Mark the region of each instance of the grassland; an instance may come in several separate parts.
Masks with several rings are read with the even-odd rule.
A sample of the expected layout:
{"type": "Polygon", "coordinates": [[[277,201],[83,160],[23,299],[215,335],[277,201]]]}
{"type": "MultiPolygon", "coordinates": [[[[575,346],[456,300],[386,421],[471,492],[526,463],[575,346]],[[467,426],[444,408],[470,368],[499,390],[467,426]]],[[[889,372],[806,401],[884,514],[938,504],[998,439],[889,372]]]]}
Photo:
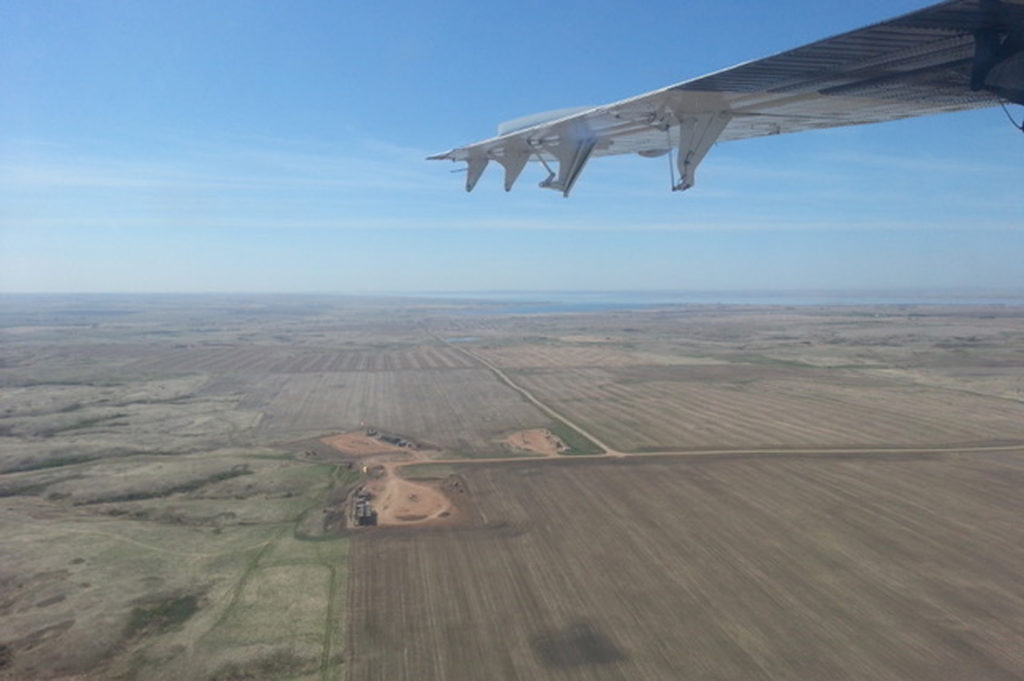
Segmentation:
{"type": "Polygon", "coordinates": [[[754,308],[682,306],[642,311],[514,317],[466,302],[318,297],[34,296],[5,298],[0,317],[0,679],[194,679],[201,681],[409,678],[1021,678],[1022,592],[1012,566],[1020,563],[1024,446],[1024,310],[999,307],[754,308]],[[320,439],[369,427],[412,441],[380,461],[411,476],[466,480],[465,525],[450,528],[345,529],[336,522],[363,465],[378,462],[334,450],[320,439]],[[546,428],[582,456],[509,462],[508,434],[546,428]]]}

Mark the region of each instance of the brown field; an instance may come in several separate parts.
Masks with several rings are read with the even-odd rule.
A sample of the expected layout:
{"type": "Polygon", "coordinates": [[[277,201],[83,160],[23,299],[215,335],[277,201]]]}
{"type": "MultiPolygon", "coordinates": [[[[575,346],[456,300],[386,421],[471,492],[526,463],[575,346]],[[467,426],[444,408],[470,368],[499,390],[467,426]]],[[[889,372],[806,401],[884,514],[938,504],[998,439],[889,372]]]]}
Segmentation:
{"type": "Polygon", "coordinates": [[[557,344],[511,346],[498,348],[481,348],[479,354],[503,368],[554,368],[591,367],[595,366],[607,368],[634,366],[649,364],[716,364],[718,360],[701,358],[671,357],[634,350],[630,351],[616,347],[607,341],[583,340],[574,337],[570,340],[558,339],[557,344]]]}
{"type": "Polygon", "coordinates": [[[353,539],[347,603],[348,679],[428,680],[491,679],[936,679],[1011,680],[1024,675],[1024,584],[1019,566],[1024,565],[1024,451],[1010,453],[919,455],[810,455],[667,458],[627,461],[526,462],[461,468],[478,508],[477,526],[440,530],[395,530],[360,534],[353,539]]]}
{"type": "Polygon", "coordinates": [[[360,681],[373,678],[756,679],[891,678],[1024,679],[1021,507],[1024,481],[1024,310],[1007,306],[754,307],[686,306],[586,314],[514,315],[485,303],[315,296],[8,296],[0,313],[0,680],[360,681]],[[347,528],[346,512],[362,485],[372,485],[384,527],[347,528]],[[365,438],[365,427],[409,440],[417,446],[393,449],[365,438]]]}
{"type": "Polygon", "coordinates": [[[916,385],[846,369],[831,369],[719,365],[709,366],[634,367],[620,370],[597,368],[510,372],[510,376],[540,399],[621,451],[641,451],[773,447],[942,445],[1024,439],[1024,402],[916,385]]]}
{"type": "Polygon", "coordinates": [[[136,361],[129,366],[130,370],[166,373],[208,373],[217,374],[247,372],[278,374],[328,373],[472,368],[473,364],[456,351],[446,347],[419,347],[408,350],[369,349],[347,350],[295,350],[279,347],[243,347],[222,348],[176,348],[155,356],[136,361]]]}
{"type": "Polygon", "coordinates": [[[500,454],[500,446],[492,441],[503,432],[547,422],[541,413],[495,381],[489,372],[481,368],[459,369],[444,371],[415,370],[378,372],[322,373],[259,376],[250,380],[240,407],[262,412],[259,431],[270,437],[294,439],[331,431],[355,429],[366,424],[405,436],[425,445],[443,449],[454,455],[481,456],[500,454]]]}

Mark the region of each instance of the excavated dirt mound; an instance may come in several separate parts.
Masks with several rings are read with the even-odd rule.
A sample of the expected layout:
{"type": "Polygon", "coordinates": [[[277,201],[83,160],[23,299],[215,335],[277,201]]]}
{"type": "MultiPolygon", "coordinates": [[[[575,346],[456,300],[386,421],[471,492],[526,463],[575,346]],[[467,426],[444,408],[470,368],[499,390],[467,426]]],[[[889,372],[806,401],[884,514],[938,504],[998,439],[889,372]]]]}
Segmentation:
{"type": "Polygon", "coordinates": [[[568,449],[567,445],[558,437],[546,429],[531,429],[514,432],[502,438],[501,442],[512,449],[531,452],[548,456],[557,456],[568,449]]]}
{"type": "Polygon", "coordinates": [[[321,438],[321,442],[345,454],[355,456],[365,456],[409,451],[407,449],[384,441],[359,431],[321,438]]]}
{"type": "Polygon", "coordinates": [[[368,481],[364,486],[364,490],[372,494],[372,507],[377,513],[377,525],[383,527],[422,525],[456,524],[462,521],[462,514],[447,493],[445,482],[440,480],[409,480],[399,477],[392,466],[384,465],[384,476],[368,481]]]}

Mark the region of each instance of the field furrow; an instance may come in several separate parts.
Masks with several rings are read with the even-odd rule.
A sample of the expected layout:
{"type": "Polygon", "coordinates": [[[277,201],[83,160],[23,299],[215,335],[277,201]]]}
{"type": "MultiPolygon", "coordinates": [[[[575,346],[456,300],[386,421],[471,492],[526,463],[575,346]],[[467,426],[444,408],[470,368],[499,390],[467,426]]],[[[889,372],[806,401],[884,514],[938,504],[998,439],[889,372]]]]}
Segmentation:
{"type": "Polygon", "coordinates": [[[798,381],[795,377],[734,384],[699,381],[616,381],[615,373],[594,367],[560,370],[514,371],[509,374],[538,398],[624,452],[663,449],[843,446],[871,446],[964,443],[1024,439],[1024,403],[931,388],[905,386],[886,381],[858,378],[864,385],[854,388],[843,387],[841,376],[833,380],[798,381]]]}
{"type": "Polygon", "coordinates": [[[868,678],[1009,680],[1024,672],[1018,644],[1024,635],[1024,590],[1018,566],[1024,562],[1023,494],[1024,453],[965,455],[767,455],[616,462],[523,463],[461,469],[478,507],[479,525],[443,530],[369,532],[354,537],[348,594],[350,681],[373,679],[635,679],[649,681],[685,678],[847,680],[868,678]]]}

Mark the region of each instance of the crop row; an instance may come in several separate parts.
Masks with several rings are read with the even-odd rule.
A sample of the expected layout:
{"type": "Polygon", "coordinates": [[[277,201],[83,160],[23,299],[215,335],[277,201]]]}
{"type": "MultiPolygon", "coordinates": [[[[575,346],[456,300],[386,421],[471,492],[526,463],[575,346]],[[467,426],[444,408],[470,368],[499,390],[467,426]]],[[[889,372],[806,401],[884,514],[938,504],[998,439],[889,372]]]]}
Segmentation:
{"type": "Polygon", "coordinates": [[[617,448],[634,451],[673,448],[728,448],[790,446],[896,446],[976,442],[1024,438],[1024,404],[960,392],[880,383],[849,388],[840,382],[802,379],[798,377],[754,380],[747,383],[703,381],[690,382],[651,380],[639,382],[620,382],[614,373],[599,369],[580,369],[561,371],[517,372],[510,375],[539,398],[617,448]]]}
{"type": "Polygon", "coordinates": [[[755,679],[969,678],[1006,680],[1024,672],[1017,644],[1024,639],[1024,595],[1019,588],[1019,565],[1024,563],[1024,499],[1015,480],[1024,474],[1024,461],[1020,453],[953,458],[868,455],[856,457],[764,456],[607,462],[581,461],[462,467],[482,524],[448,530],[371,532],[354,538],[348,594],[349,679],[636,679],[640,681],[688,678],[755,679]]]}

